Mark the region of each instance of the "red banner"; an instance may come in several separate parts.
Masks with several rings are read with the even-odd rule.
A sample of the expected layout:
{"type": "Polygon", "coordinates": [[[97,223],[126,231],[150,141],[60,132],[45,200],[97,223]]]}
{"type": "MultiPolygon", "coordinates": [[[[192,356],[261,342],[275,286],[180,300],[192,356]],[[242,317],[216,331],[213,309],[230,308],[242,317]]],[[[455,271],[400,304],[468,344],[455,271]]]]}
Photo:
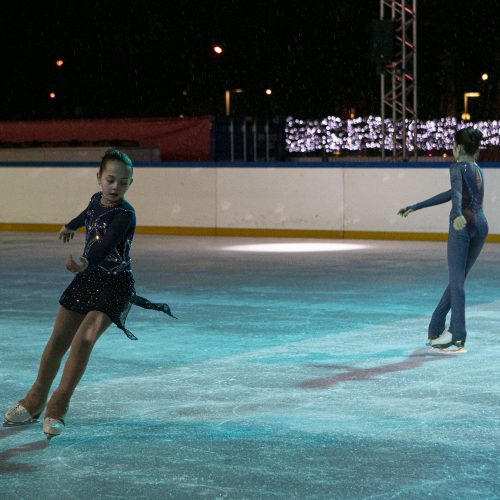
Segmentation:
{"type": "Polygon", "coordinates": [[[23,143],[38,142],[42,143],[85,142],[108,142],[133,141],[140,147],[159,147],[162,161],[210,161],[210,117],[186,118],[147,118],[68,120],[32,121],[0,122],[0,143],[23,143]]]}

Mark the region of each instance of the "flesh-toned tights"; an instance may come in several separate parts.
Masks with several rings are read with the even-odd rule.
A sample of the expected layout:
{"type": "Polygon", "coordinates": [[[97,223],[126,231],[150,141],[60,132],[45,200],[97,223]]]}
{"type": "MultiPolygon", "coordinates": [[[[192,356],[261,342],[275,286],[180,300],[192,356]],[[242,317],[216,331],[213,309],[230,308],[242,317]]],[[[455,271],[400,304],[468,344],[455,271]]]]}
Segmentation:
{"type": "Polygon", "coordinates": [[[43,352],[37,377],[33,385],[21,403],[33,416],[38,416],[43,409],[54,379],[59,369],[63,357],[70,348],[70,353],[64,367],[63,373],[59,384],[49,400],[46,411],[46,416],[63,420],[69,406],[69,402],[76,387],[84,373],[93,348],[98,339],[112,322],[106,314],[99,311],[91,311],[86,314],[76,313],[61,306],[56,317],[52,334],[43,352]]]}

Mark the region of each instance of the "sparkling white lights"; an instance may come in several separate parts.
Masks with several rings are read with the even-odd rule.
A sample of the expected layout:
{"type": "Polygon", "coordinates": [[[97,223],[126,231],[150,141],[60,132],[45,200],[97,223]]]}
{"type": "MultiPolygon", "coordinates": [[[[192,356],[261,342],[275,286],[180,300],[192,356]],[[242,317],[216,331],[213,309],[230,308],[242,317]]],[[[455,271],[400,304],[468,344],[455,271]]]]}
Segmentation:
{"type": "MultiPolygon", "coordinates": [[[[367,151],[380,149],[382,121],[380,117],[372,116],[347,120],[331,116],[321,120],[302,120],[291,117],[287,118],[286,133],[286,140],[287,150],[292,153],[309,153],[323,151],[328,152],[347,151],[367,151]]],[[[436,120],[418,121],[416,127],[418,151],[427,152],[451,150],[453,145],[453,136],[456,130],[472,125],[483,133],[483,146],[500,146],[500,121],[460,122],[453,118],[442,118],[436,120]]],[[[391,120],[386,120],[386,135],[385,146],[386,150],[393,150],[393,125],[391,120]]],[[[407,119],[407,148],[409,152],[413,150],[413,135],[415,131],[415,122],[407,119]]],[[[401,129],[395,131],[397,139],[401,137],[401,129]]]]}

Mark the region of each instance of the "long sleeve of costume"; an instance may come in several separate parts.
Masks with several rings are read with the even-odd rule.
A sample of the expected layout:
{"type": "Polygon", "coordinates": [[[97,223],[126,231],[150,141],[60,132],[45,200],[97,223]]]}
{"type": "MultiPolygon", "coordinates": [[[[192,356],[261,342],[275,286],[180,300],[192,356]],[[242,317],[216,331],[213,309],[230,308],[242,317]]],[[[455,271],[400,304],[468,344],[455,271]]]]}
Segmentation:
{"type": "Polygon", "coordinates": [[[452,188],[450,190],[440,193],[428,199],[410,206],[406,207],[414,211],[429,207],[434,206],[448,202],[452,199],[452,188]]]}
{"type": "Polygon", "coordinates": [[[98,193],[95,193],[91,198],[88,206],[76,217],[69,222],[70,223],[65,224],[65,227],[73,231],[75,231],[80,228],[85,226],[85,222],[87,217],[88,212],[91,206],[95,201],[97,197],[98,193]]]}
{"type": "Polygon", "coordinates": [[[84,256],[88,261],[90,266],[96,266],[100,264],[118,244],[125,236],[132,222],[132,216],[128,211],[115,216],[109,225],[104,235],[97,231],[93,235],[90,243],[87,248],[84,256]]]}
{"type": "Polygon", "coordinates": [[[452,209],[450,215],[451,220],[453,220],[457,217],[462,216],[462,191],[463,187],[462,182],[462,174],[460,166],[452,166],[450,170],[451,193],[452,209]]]}
{"type": "Polygon", "coordinates": [[[65,224],[65,227],[75,232],[78,228],[86,226],[85,225],[85,221],[87,212],[87,208],[78,215],[78,216],[71,220],[69,223],[65,224]]]}

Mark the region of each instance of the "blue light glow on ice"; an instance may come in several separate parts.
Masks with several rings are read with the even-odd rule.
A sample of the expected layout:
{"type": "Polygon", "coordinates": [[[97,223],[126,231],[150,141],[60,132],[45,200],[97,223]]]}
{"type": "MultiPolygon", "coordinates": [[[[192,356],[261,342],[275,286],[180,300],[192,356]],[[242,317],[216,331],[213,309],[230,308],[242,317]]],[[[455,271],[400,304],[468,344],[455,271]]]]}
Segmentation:
{"type": "MultiPolygon", "coordinates": [[[[113,325],[98,341],[85,374],[72,399],[63,434],[47,443],[40,421],[23,427],[0,427],[0,500],[37,497],[44,500],[133,499],[346,499],[420,499],[458,500],[499,499],[500,387],[497,374],[500,345],[498,341],[500,244],[487,244],[467,280],[467,355],[430,356],[425,346],[429,317],[447,282],[446,242],[308,240],[275,238],[187,237],[137,234],[133,247],[135,289],[156,301],[168,302],[178,321],[133,306],[126,324],[140,339],[132,343],[113,325]]],[[[52,328],[58,298],[73,276],[63,269],[67,253],[82,251],[83,235],[79,234],[64,247],[53,233],[0,233],[0,414],[25,395],[36,376],[40,356],[52,328]]]]}

